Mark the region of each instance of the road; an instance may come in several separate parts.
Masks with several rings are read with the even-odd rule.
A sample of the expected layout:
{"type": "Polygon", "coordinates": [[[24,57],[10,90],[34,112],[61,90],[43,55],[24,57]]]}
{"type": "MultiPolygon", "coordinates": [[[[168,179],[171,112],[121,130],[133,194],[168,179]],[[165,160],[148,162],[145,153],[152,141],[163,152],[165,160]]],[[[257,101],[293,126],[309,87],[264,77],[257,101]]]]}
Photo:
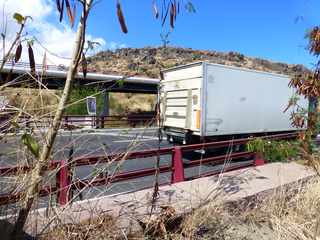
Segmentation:
{"type": "MultiPolygon", "coordinates": [[[[70,153],[70,149],[73,149],[73,157],[87,156],[92,155],[107,155],[121,152],[143,150],[158,148],[160,143],[160,148],[172,146],[165,139],[159,143],[158,136],[158,130],[153,127],[148,129],[109,129],[92,132],[61,132],[57,137],[53,152],[53,159],[68,159],[70,153]]],[[[92,178],[103,172],[112,175],[116,173],[154,167],[156,163],[156,157],[148,157],[150,158],[136,159],[128,161],[116,162],[105,164],[99,164],[92,166],[75,167],[73,180],[92,178]]],[[[154,176],[150,176],[128,181],[121,182],[99,187],[89,188],[83,191],[80,195],[76,192],[77,199],[81,198],[90,198],[99,196],[133,191],[153,186],[154,180],[154,176]]],[[[20,164],[27,164],[26,160],[22,163],[24,148],[19,137],[13,137],[4,142],[0,143],[0,166],[16,165],[18,158],[20,164]]],[[[199,167],[190,168],[185,171],[185,176],[188,177],[215,170],[222,170],[222,165],[215,166],[206,164],[199,167]]],[[[183,156],[183,160],[186,162],[201,158],[201,153],[193,153],[183,156]]],[[[160,174],[160,184],[169,183],[171,179],[171,173],[160,174]]],[[[163,155],[160,160],[160,165],[171,164],[171,155],[163,155]]],[[[2,177],[0,187],[4,190],[10,181],[14,182],[14,180],[2,177]]],[[[55,180],[53,177],[48,176],[46,181],[53,184],[55,180]]],[[[48,200],[44,198],[42,199],[44,206],[48,200]]]]}

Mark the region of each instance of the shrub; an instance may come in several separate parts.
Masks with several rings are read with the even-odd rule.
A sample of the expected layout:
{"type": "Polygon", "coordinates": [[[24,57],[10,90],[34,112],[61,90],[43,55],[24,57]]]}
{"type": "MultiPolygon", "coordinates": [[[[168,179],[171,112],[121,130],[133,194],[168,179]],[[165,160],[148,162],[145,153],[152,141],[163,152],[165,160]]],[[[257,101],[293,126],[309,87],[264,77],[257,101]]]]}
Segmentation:
{"type": "Polygon", "coordinates": [[[299,154],[299,145],[300,145],[298,141],[274,141],[266,140],[259,138],[257,138],[247,143],[246,147],[247,151],[250,151],[257,152],[263,155],[264,158],[270,162],[287,161],[291,159],[296,158],[299,154]]]}

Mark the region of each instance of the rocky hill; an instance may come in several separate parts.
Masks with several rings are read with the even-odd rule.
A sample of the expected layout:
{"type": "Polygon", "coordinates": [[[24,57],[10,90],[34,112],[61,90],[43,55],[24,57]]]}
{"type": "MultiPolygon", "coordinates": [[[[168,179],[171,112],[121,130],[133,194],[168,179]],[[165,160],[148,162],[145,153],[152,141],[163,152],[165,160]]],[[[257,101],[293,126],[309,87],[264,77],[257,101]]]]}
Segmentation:
{"type": "Polygon", "coordinates": [[[245,55],[235,52],[220,52],[212,51],[194,50],[189,48],[169,47],[165,48],[161,47],[147,47],[143,48],[124,48],[113,51],[103,51],[88,59],[90,71],[92,70],[96,72],[113,74],[128,75],[137,75],[158,78],[159,76],[159,69],[168,68],[183,64],[200,61],[208,61],[214,63],[244,67],[252,69],[284,74],[293,76],[297,73],[308,71],[308,69],[302,65],[298,65],[274,62],[268,60],[244,56],[245,55]]]}

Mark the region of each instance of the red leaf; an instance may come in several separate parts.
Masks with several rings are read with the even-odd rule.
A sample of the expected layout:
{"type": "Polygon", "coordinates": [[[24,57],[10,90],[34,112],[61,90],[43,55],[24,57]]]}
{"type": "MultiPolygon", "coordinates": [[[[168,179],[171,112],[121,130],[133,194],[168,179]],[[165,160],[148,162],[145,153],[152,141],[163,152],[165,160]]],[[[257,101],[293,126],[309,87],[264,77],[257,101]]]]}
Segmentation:
{"type": "Polygon", "coordinates": [[[15,58],[15,63],[16,63],[20,60],[22,52],[22,47],[21,42],[20,42],[16,49],[15,58]]]}
{"type": "Polygon", "coordinates": [[[123,33],[128,33],[128,30],[126,25],[125,20],[121,7],[119,0],[117,2],[117,12],[118,20],[119,22],[123,33]]]}

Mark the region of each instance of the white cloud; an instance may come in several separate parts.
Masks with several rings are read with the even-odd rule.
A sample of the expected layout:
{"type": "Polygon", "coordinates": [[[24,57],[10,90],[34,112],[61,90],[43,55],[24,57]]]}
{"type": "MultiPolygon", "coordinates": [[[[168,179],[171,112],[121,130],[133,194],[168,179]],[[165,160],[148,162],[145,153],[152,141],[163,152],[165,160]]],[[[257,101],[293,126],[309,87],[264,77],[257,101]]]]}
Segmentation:
{"type": "MultiPolygon", "coordinates": [[[[26,30],[29,37],[35,37],[39,42],[35,41],[34,50],[36,63],[42,63],[44,53],[47,48],[47,64],[61,64],[68,65],[70,60],[69,59],[71,56],[76,33],[74,29],[71,29],[68,24],[55,24],[49,21],[49,18],[53,19],[57,19],[58,15],[53,1],[47,0],[0,0],[0,10],[4,9],[5,17],[0,15],[0,23],[1,31],[3,31],[4,24],[7,20],[7,40],[13,39],[18,28],[18,26],[12,16],[14,12],[18,12],[25,16],[31,16],[33,20],[28,22],[26,30]]],[[[103,38],[93,36],[89,34],[87,36],[87,40],[98,42],[101,44],[95,51],[101,50],[106,47],[106,43],[103,38]]],[[[28,59],[26,51],[24,51],[22,56],[23,62],[28,59]]]]}
{"type": "Polygon", "coordinates": [[[0,0],[1,11],[4,6],[4,8],[5,12],[9,19],[7,20],[10,20],[10,18],[14,12],[18,12],[23,15],[26,16],[30,16],[36,21],[42,20],[51,14],[53,10],[53,1],[43,0],[0,0]]]}
{"type": "Polygon", "coordinates": [[[125,44],[120,44],[113,41],[112,41],[108,43],[107,44],[107,48],[113,51],[120,48],[124,48],[128,46],[125,44]]]}

